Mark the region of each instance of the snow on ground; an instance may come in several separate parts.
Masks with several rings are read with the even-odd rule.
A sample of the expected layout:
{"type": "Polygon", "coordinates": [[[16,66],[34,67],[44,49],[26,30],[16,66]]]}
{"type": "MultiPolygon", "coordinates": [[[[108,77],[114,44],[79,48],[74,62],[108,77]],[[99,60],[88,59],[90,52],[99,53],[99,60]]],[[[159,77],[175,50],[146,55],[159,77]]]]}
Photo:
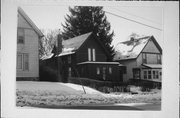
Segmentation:
{"type": "Polygon", "coordinates": [[[40,105],[45,106],[49,105],[53,106],[74,105],[93,104],[97,105],[98,104],[107,104],[128,103],[160,103],[161,101],[161,92],[159,91],[154,91],[150,93],[138,94],[132,95],[129,93],[114,93],[106,94],[98,91],[94,89],[88,87],[84,87],[86,92],[86,94],[84,94],[82,86],[70,83],[50,82],[42,82],[22,81],[18,81],[16,85],[16,90],[17,98],[16,100],[17,106],[35,106],[40,105]]]}

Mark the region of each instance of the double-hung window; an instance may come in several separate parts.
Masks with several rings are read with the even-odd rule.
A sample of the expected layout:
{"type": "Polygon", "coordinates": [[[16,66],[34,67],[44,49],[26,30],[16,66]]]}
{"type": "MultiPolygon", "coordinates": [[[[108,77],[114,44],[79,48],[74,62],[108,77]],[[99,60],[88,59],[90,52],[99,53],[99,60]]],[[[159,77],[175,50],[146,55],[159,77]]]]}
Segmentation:
{"type": "Polygon", "coordinates": [[[18,53],[17,56],[17,69],[20,70],[26,71],[29,70],[29,55],[26,53],[18,53]]]}
{"type": "Polygon", "coordinates": [[[96,53],[94,48],[92,49],[93,48],[88,48],[88,61],[96,61],[96,53]]]}
{"type": "Polygon", "coordinates": [[[25,32],[23,28],[18,28],[17,31],[17,43],[20,44],[24,44],[25,40],[25,32]]]}
{"type": "Polygon", "coordinates": [[[157,63],[160,64],[161,64],[161,55],[159,53],[157,56],[157,63]]]}
{"type": "Polygon", "coordinates": [[[146,53],[142,53],[142,55],[143,63],[147,63],[147,54],[146,53]]]}

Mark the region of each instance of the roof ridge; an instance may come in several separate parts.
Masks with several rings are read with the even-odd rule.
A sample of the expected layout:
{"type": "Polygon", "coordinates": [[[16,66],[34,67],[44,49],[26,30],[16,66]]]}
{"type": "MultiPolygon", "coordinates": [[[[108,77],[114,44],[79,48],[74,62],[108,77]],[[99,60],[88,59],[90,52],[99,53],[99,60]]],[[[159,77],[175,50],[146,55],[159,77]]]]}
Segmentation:
{"type": "Polygon", "coordinates": [[[44,36],[44,35],[40,30],[35,24],[24,11],[21,7],[18,7],[18,13],[20,13],[23,17],[35,31],[39,36],[44,36]]]}

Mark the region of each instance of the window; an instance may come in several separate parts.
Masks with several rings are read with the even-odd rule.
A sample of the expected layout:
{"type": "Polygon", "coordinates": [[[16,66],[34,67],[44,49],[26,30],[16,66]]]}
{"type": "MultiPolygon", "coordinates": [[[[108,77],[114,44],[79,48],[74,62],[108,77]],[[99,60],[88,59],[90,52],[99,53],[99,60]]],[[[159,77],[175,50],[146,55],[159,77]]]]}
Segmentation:
{"type": "Polygon", "coordinates": [[[109,67],[109,74],[112,74],[112,69],[113,68],[109,67]]]}
{"type": "Polygon", "coordinates": [[[20,28],[18,28],[17,31],[17,43],[20,44],[24,44],[25,36],[24,29],[20,28]]]}
{"type": "Polygon", "coordinates": [[[156,79],[156,71],[153,71],[153,79],[156,79]]]}
{"type": "Polygon", "coordinates": [[[95,49],[88,48],[88,61],[96,61],[96,58],[95,49]]]}
{"type": "Polygon", "coordinates": [[[91,61],[91,50],[92,49],[88,48],[88,61],[91,61]]]}
{"type": "Polygon", "coordinates": [[[72,63],[71,62],[71,56],[70,54],[67,58],[68,58],[67,61],[68,59],[68,64],[72,63]]]}
{"type": "Polygon", "coordinates": [[[24,70],[28,70],[29,68],[29,58],[28,54],[24,54],[23,56],[24,60],[24,70]]]}
{"type": "Polygon", "coordinates": [[[26,53],[18,53],[17,56],[17,69],[20,70],[25,70],[23,71],[29,70],[29,55],[26,53]]]}
{"type": "Polygon", "coordinates": [[[148,71],[148,79],[152,79],[151,75],[151,71],[148,71]]]}
{"type": "Polygon", "coordinates": [[[160,78],[159,77],[159,73],[160,72],[156,71],[156,79],[160,78]]]}
{"type": "Polygon", "coordinates": [[[106,67],[103,67],[103,80],[106,80],[106,67]]]}
{"type": "Polygon", "coordinates": [[[144,79],[147,79],[147,71],[144,71],[144,79]]]}
{"type": "Polygon", "coordinates": [[[101,68],[97,67],[97,75],[101,74],[100,73],[100,69],[101,68]]]}
{"type": "Polygon", "coordinates": [[[22,62],[23,58],[23,55],[22,54],[18,54],[17,57],[17,69],[23,70],[21,69],[23,69],[23,65],[22,67],[23,64],[22,62]]]}
{"type": "Polygon", "coordinates": [[[161,64],[161,55],[158,54],[157,57],[157,63],[160,64],[161,64]]]}
{"type": "Polygon", "coordinates": [[[142,53],[143,63],[147,63],[147,55],[144,53],[142,53]]]}
{"type": "Polygon", "coordinates": [[[71,77],[71,67],[69,67],[68,70],[68,76],[71,77]]]}
{"type": "Polygon", "coordinates": [[[95,49],[92,49],[93,55],[93,61],[95,61],[95,49]]]}

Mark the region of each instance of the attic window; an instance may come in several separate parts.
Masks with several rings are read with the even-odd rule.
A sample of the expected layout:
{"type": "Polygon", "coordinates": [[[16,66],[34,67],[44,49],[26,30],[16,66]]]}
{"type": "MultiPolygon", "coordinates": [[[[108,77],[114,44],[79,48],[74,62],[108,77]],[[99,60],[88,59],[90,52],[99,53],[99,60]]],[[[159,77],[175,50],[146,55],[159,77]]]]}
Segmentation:
{"type": "Polygon", "coordinates": [[[20,44],[24,44],[25,36],[25,34],[24,29],[20,28],[18,28],[17,31],[17,43],[20,44]]]}

